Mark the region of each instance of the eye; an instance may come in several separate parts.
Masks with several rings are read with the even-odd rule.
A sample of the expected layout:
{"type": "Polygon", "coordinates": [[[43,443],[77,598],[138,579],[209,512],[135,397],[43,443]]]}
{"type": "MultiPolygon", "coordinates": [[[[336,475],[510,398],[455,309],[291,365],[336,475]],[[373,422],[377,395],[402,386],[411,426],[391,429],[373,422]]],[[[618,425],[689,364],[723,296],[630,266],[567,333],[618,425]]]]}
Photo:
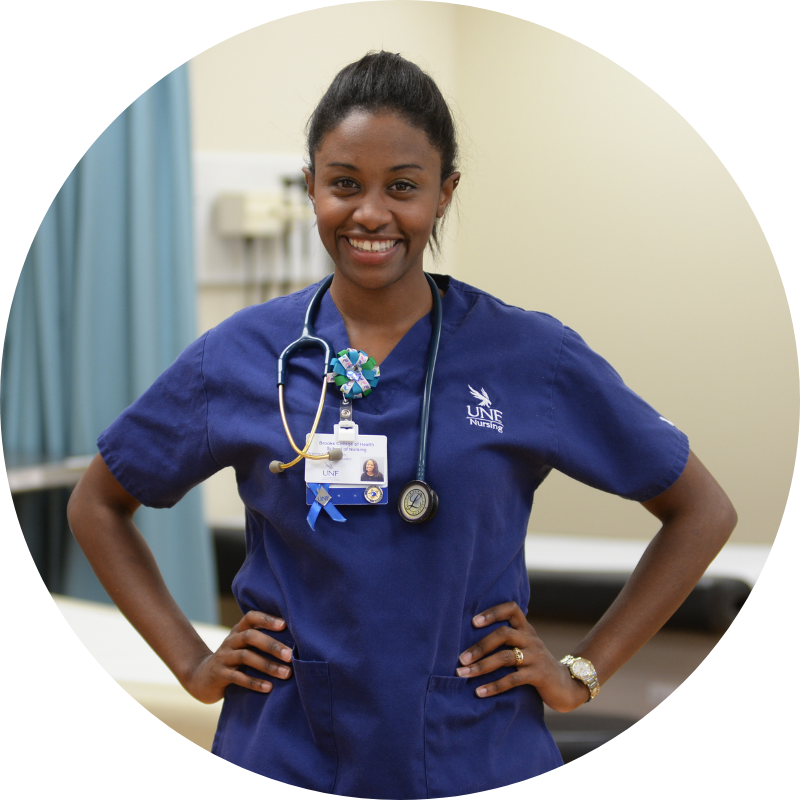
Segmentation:
{"type": "Polygon", "coordinates": [[[394,191],[405,193],[409,192],[416,188],[414,185],[407,181],[403,180],[400,180],[393,183],[389,188],[394,191]]]}
{"type": "Polygon", "coordinates": [[[334,181],[333,184],[335,187],[343,189],[350,189],[357,188],[357,184],[353,179],[349,178],[339,178],[334,181]]]}

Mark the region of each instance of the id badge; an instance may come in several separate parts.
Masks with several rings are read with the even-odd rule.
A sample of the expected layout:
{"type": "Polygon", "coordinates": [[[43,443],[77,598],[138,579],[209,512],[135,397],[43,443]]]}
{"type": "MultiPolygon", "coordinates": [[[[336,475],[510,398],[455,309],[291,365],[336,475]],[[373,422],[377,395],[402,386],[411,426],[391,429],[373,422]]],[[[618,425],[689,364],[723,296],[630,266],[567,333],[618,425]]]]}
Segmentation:
{"type": "Polygon", "coordinates": [[[388,503],[388,478],[387,437],[382,435],[360,435],[352,442],[344,441],[335,434],[316,434],[313,438],[309,454],[323,454],[335,448],[341,448],[343,456],[339,461],[305,459],[306,501],[311,506],[317,498],[317,493],[309,484],[328,487],[327,492],[335,505],[383,505],[388,503]]]}

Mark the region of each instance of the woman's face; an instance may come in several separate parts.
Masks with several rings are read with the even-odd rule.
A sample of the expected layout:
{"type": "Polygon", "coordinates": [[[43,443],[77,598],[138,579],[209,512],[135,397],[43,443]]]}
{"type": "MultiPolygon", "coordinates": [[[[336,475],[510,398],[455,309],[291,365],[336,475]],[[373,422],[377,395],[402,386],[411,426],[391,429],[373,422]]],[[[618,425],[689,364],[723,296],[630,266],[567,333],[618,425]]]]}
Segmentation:
{"type": "Polygon", "coordinates": [[[391,285],[422,266],[423,254],[436,219],[444,214],[459,177],[456,172],[441,183],[441,159],[424,132],[410,125],[398,115],[390,112],[377,114],[355,110],[326,135],[314,156],[315,173],[305,170],[310,198],[315,208],[319,236],[337,267],[338,274],[362,288],[377,289],[391,285]]]}
{"type": "Polygon", "coordinates": [[[366,466],[366,472],[371,475],[373,474],[375,469],[375,465],[373,461],[369,460],[366,463],[365,468],[366,466]]]}

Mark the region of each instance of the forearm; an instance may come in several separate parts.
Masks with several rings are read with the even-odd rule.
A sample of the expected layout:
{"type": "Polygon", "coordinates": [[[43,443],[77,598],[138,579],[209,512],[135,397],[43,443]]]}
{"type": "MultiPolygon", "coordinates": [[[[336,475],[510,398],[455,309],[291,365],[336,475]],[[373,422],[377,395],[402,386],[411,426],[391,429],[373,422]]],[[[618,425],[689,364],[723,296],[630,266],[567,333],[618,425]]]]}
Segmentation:
{"type": "Polygon", "coordinates": [[[676,488],[675,494],[684,494],[678,503],[670,503],[668,498],[643,504],[662,519],[663,526],[648,546],[633,573],[618,597],[586,637],[576,646],[574,654],[584,656],[594,664],[601,684],[605,682],[649,640],[669,619],[684,601],[729,537],[736,523],[736,514],[724,493],[695,457],[691,455],[686,477],[694,481],[676,488]]]}
{"type": "Polygon", "coordinates": [[[201,659],[209,655],[210,651],[169,593],[150,549],[134,523],[131,510],[97,497],[92,486],[79,484],[71,498],[68,514],[72,532],[101,583],[115,604],[182,683],[201,659]]]}
{"type": "MultiPolygon", "coordinates": [[[[701,577],[719,548],[708,551],[701,560],[692,549],[696,544],[692,529],[676,530],[674,524],[664,526],[649,545],[632,575],[619,595],[600,620],[575,648],[574,653],[588,658],[596,668],[599,682],[603,684],[661,629],[683,602],[701,577]]],[[[728,536],[726,532],[720,546],[728,536]]]]}

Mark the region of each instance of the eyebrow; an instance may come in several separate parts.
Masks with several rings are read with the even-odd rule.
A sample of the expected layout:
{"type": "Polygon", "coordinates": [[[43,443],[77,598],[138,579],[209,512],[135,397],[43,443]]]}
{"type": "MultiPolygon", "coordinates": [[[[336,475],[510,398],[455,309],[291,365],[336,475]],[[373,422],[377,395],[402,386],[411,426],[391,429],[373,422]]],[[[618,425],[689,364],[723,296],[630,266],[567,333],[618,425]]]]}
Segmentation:
{"type": "MultiPolygon", "coordinates": [[[[410,169],[424,170],[422,169],[424,168],[416,164],[403,164],[389,168],[389,172],[395,172],[410,169]]],[[[342,162],[332,162],[325,165],[328,167],[337,167],[347,169],[353,171],[358,171],[357,167],[351,164],[342,162]]]]}

